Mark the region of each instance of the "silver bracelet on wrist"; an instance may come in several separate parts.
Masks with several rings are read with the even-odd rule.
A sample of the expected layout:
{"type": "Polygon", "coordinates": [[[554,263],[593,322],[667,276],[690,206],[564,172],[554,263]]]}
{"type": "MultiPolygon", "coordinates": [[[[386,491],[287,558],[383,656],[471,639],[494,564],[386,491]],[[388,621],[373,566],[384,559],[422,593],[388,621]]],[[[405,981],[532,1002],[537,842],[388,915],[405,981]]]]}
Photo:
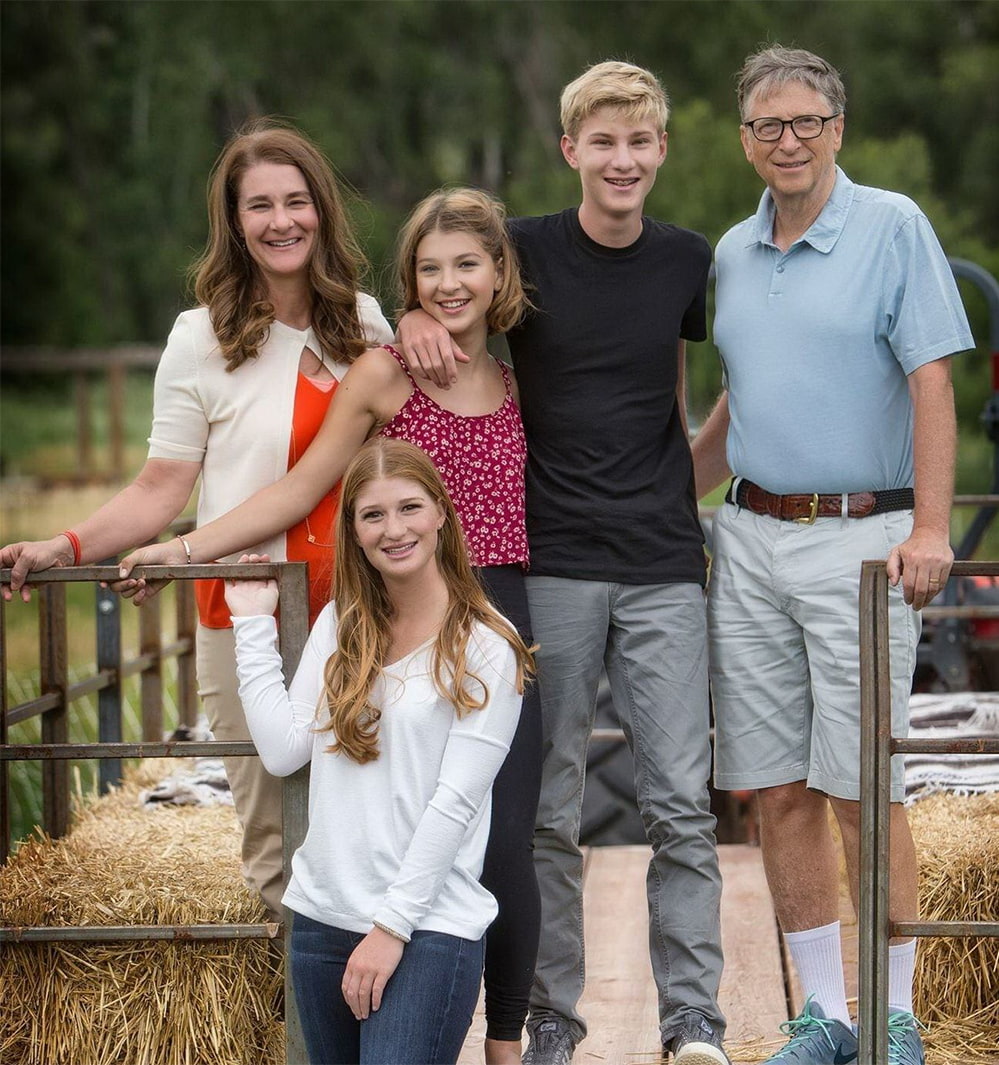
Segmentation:
{"type": "Polygon", "coordinates": [[[410,940],[400,933],[377,921],[373,921],[374,927],[384,932],[393,938],[407,944],[410,940]]]}
{"type": "Polygon", "coordinates": [[[186,554],[186,562],[188,565],[192,564],[192,552],[189,543],[185,537],[178,534],[177,538],[181,544],[186,554]]]}

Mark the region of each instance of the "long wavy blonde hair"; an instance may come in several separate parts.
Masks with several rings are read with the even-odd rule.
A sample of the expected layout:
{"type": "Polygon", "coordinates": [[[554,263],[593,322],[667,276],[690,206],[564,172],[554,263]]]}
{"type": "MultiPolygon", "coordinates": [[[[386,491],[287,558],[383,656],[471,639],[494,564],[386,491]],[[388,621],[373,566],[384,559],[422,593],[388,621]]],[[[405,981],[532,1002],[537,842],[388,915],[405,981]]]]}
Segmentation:
{"type": "Polygon", "coordinates": [[[432,676],[437,689],[460,717],[485,706],[490,696],[485,681],[467,667],[466,649],[474,626],[478,621],[506,639],[517,655],[516,689],[522,692],[534,669],[532,654],[513,627],[492,606],[470,564],[461,525],[438,472],[422,450],[403,440],[375,437],[365,443],[345,471],[336,529],[335,579],[338,647],[326,662],[324,681],[330,721],[319,729],[333,732],[335,740],[327,749],[363,764],[378,758],[378,729],[381,712],[370,700],[371,690],[384,665],[390,644],[392,606],[381,576],[365,555],[354,532],[356,501],[365,484],[380,478],[399,477],[415,482],[442,508],[444,516],[436,551],[437,564],[448,591],[448,606],[432,651],[432,676]]]}
{"type": "Polygon", "coordinates": [[[296,166],[305,177],[318,217],[315,247],[308,270],[312,297],[312,325],[326,354],[340,361],[351,362],[366,348],[357,310],[357,293],[367,262],[354,236],[331,163],[308,137],[296,129],[269,119],[253,122],[230,139],[212,169],[207,194],[209,234],[205,249],[190,269],[197,301],[207,309],[229,372],[256,356],[275,317],[258,267],[247,250],[237,218],[239,187],[244,172],[257,163],[266,162],[296,166]]]}

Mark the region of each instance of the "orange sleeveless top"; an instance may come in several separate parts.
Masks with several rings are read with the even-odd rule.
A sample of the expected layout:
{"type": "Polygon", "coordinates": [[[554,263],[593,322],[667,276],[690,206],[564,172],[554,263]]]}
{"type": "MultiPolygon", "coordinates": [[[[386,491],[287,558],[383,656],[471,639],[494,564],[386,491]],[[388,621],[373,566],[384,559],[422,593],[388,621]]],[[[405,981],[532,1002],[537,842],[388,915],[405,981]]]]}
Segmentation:
{"type": "MultiPolygon", "coordinates": [[[[332,491],[323,497],[306,519],[286,532],[286,560],[308,563],[310,628],[331,597],[334,554],[334,525],[341,489],[338,483],[332,491]]],[[[333,381],[328,389],[299,374],[295,395],[288,462],[289,470],[305,452],[320,428],[338,383],[333,381]]],[[[224,598],[222,580],[195,581],[195,593],[201,624],[209,628],[231,628],[230,612],[224,598]]]]}

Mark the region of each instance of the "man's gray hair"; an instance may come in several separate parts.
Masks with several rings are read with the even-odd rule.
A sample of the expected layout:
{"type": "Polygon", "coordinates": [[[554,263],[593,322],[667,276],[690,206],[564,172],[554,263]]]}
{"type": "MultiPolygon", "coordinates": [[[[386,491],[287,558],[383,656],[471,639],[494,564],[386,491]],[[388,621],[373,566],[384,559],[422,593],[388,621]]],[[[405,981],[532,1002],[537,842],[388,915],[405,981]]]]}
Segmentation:
{"type": "Polygon", "coordinates": [[[800,83],[824,95],[835,113],[845,112],[846,94],[839,72],[825,60],[811,52],[801,49],[790,49],[776,44],[748,56],[738,76],[737,94],[740,116],[744,121],[747,117],[747,106],[752,96],[757,93],[767,96],[791,83],[800,83]]]}

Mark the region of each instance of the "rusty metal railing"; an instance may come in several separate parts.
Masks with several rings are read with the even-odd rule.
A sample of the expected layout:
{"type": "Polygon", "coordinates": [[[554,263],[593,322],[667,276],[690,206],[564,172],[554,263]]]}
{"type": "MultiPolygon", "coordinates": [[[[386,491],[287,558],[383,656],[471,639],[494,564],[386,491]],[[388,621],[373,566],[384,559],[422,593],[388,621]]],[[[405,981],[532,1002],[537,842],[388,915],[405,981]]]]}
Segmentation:
{"type": "MultiPolygon", "coordinates": [[[[220,741],[122,742],[118,739],[95,743],[73,744],[67,742],[68,710],[71,699],[98,689],[92,680],[70,687],[65,678],[65,613],[62,609],[62,643],[55,634],[41,644],[54,649],[52,670],[42,663],[43,691],[40,697],[18,707],[17,721],[32,715],[26,709],[43,715],[42,744],[9,744],[5,683],[0,708],[0,797],[7,808],[8,762],[34,759],[43,761],[43,787],[45,802],[68,809],[68,774],[57,774],[56,767],[70,759],[93,758],[115,762],[122,758],[251,756],[257,754],[253,743],[220,741]],[[45,691],[46,676],[62,685],[53,690],[45,691]]],[[[296,668],[308,634],[307,567],[303,562],[241,565],[148,566],[135,569],[135,575],[152,580],[190,581],[194,579],[270,577],[277,580],[281,603],[280,646],[284,675],[289,682],[296,668]]],[[[275,938],[283,933],[281,925],[262,924],[137,925],[0,928],[0,942],[77,941],[98,942],[172,939],[183,942],[232,939],[275,938]]],[[[308,767],[283,780],[283,855],[286,881],[292,856],[304,838],[307,826],[308,767]]],[[[119,579],[116,565],[56,568],[31,575],[32,584],[46,592],[74,581],[113,581],[119,579]]],[[[285,965],[286,1062],[304,1061],[306,1054],[291,983],[290,967],[285,965]]],[[[103,662],[98,677],[104,689],[120,684],[121,662],[103,662]]],[[[0,584],[9,581],[9,570],[0,570],[0,584]]],[[[42,625],[51,627],[58,618],[42,618],[42,625]]],[[[283,928],[290,927],[286,913],[283,928]]]]}
{"type": "MultiPolygon", "coordinates": [[[[68,626],[66,592],[69,577],[38,580],[39,624],[39,695],[11,706],[7,700],[8,655],[5,604],[0,604],[0,672],[5,680],[0,697],[0,716],[7,727],[39,716],[43,742],[63,743],[68,735],[69,707],[78,700],[96,694],[98,705],[98,737],[102,742],[122,739],[123,682],[138,675],[142,740],[159,740],[163,734],[163,669],[168,660],[176,662],[176,702],[179,726],[195,726],[197,715],[197,688],[195,676],[195,638],[197,615],[193,584],[186,579],[175,583],[175,639],[165,644],[163,634],[164,597],[156,597],[138,613],[139,654],[129,657],[121,656],[122,599],[109,589],[95,586],[95,673],[71,684],[68,663],[68,626]]],[[[41,827],[53,839],[65,834],[69,820],[70,767],[59,759],[43,763],[41,827]]],[[[101,793],[121,779],[120,758],[104,758],[98,767],[101,793]]],[[[3,801],[0,805],[0,865],[6,860],[10,849],[9,805],[3,801]]],[[[8,797],[7,763],[0,760],[0,797],[8,797]]],[[[189,518],[171,523],[170,534],[183,533],[194,526],[189,518]]],[[[73,573],[90,572],[114,563],[114,559],[91,567],[77,567],[73,573]]]]}
{"type": "MultiPolygon", "coordinates": [[[[891,937],[950,936],[958,937],[999,936],[999,921],[892,921],[889,912],[889,863],[890,765],[892,755],[909,753],[960,754],[999,754],[999,739],[910,739],[891,736],[891,691],[888,618],[889,595],[885,561],[866,561],[862,564],[860,595],[861,756],[861,816],[858,1013],[859,1027],[859,1062],[869,1065],[888,1061],[888,944],[891,937]]],[[[999,562],[960,561],[953,564],[951,576],[999,576],[999,562]]],[[[999,617],[999,609],[994,608],[988,616],[999,617]]]]}

